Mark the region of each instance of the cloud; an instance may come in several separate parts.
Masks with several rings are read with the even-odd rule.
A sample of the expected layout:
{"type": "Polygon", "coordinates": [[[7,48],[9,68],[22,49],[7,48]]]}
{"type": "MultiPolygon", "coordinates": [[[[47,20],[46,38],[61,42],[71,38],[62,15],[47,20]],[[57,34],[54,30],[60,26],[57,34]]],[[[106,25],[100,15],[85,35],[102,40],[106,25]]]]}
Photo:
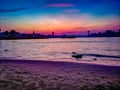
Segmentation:
{"type": "Polygon", "coordinates": [[[45,7],[70,7],[75,6],[73,4],[65,3],[60,3],[58,4],[49,4],[45,7]]]}
{"type": "MultiPolygon", "coordinates": [[[[26,7],[22,8],[10,9],[4,9],[0,8],[0,13],[6,13],[11,12],[15,12],[24,10],[31,9],[41,8],[43,6],[39,7],[41,6],[38,7],[38,6],[34,7],[26,7]]],[[[62,4],[49,4],[44,7],[71,7],[75,5],[71,4],[67,3],[69,4],[60,3],[62,4]]],[[[78,10],[74,10],[68,11],[70,10],[66,11],[68,10],[64,11],[65,12],[74,12],[78,10]]]]}
{"type": "Polygon", "coordinates": [[[76,9],[70,9],[68,10],[63,10],[63,13],[73,13],[80,12],[80,10],[76,9]]]}
{"type": "Polygon", "coordinates": [[[5,9],[1,9],[0,7],[0,13],[5,13],[10,12],[14,12],[24,10],[29,9],[31,8],[23,8],[11,9],[7,10],[5,9]]]}

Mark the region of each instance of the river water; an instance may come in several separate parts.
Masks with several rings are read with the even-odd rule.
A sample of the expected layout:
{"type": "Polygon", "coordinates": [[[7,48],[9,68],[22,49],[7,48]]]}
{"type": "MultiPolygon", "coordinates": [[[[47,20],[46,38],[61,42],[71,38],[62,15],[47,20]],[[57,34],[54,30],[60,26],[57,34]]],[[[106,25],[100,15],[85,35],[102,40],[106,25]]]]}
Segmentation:
{"type": "Polygon", "coordinates": [[[116,61],[117,61],[116,63],[120,62],[120,38],[118,37],[111,37],[105,38],[107,37],[102,37],[100,38],[75,38],[71,39],[67,38],[63,39],[58,38],[44,39],[35,39],[17,40],[0,40],[0,59],[18,59],[35,60],[41,60],[58,61],[73,61],[78,62],[83,61],[90,62],[94,61],[95,62],[99,60],[116,61]],[[77,58],[77,60],[73,57],[72,56],[72,52],[76,52],[76,53],[81,54],[84,56],[78,60],[77,58]]]}

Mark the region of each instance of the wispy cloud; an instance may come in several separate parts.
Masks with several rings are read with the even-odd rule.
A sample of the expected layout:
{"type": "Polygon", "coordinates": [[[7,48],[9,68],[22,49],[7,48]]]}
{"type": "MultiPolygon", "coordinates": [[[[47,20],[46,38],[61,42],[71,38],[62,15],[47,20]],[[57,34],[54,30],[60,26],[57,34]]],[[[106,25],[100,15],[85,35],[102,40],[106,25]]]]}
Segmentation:
{"type": "Polygon", "coordinates": [[[62,3],[56,4],[52,3],[54,4],[49,4],[45,6],[48,7],[71,7],[75,5],[67,3],[62,3]]]}
{"type": "Polygon", "coordinates": [[[31,8],[21,8],[11,9],[7,10],[9,9],[5,10],[7,9],[1,9],[0,7],[0,13],[5,13],[10,12],[14,12],[24,10],[29,9],[31,8]]]}
{"type": "Polygon", "coordinates": [[[80,12],[80,10],[76,9],[71,9],[67,10],[62,10],[64,14],[65,13],[73,13],[80,12]]]}

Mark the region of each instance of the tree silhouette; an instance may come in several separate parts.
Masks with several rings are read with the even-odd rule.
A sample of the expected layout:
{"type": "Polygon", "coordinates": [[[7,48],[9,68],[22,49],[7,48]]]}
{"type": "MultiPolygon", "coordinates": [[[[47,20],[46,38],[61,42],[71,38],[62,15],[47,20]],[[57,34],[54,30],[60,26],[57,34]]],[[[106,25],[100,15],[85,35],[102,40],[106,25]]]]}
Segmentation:
{"type": "Polygon", "coordinates": [[[10,33],[10,34],[14,36],[16,32],[15,30],[11,30],[10,33]]]}
{"type": "Polygon", "coordinates": [[[7,31],[4,32],[5,36],[8,36],[9,32],[7,31]]]}

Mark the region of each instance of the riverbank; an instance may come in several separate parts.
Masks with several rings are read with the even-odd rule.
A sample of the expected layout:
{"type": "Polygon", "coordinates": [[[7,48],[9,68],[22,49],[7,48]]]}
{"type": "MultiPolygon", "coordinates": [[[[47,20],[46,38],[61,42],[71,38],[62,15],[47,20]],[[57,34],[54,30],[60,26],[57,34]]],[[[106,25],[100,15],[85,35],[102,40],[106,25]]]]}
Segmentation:
{"type": "Polygon", "coordinates": [[[119,90],[120,88],[120,66],[110,66],[94,64],[81,63],[67,62],[62,62],[48,61],[22,60],[0,60],[0,86],[1,90],[119,90]]]}

